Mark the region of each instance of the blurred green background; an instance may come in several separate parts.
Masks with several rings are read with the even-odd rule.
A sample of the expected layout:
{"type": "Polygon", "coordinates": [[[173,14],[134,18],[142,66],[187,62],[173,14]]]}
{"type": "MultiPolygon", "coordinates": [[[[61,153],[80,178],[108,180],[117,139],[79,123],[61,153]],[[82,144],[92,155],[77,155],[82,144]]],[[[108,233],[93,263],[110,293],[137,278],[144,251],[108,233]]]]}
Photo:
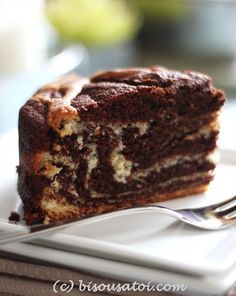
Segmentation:
{"type": "Polygon", "coordinates": [[[235,87],[235,76],[234,62],[236,55],[236,3],[232,1],[216,1],[158,0],[59,0],[48,0],[46,4],[46,11],[48,19],[57,34],[59,40],[64,44],[78,42],[86,45],[90,53],[90,64],[87,69],[88,73],[101,67],[106,68],[137,65],[144,66],[155,64],[161,64],[176,69],[190,68],[209,73],[213,78],[216,84],[233,91],[235,87]]]}

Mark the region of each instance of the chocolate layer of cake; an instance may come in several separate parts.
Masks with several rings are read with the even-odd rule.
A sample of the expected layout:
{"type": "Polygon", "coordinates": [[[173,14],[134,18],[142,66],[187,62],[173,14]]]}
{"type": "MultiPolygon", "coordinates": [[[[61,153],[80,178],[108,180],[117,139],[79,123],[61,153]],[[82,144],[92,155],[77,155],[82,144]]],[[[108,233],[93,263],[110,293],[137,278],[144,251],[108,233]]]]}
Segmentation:
{"type": "Polygon", "coordinates": [[[151,68],[123,69],[99,73],[89,80],[74,76],[69,76],[42,88],[21,108],[19,119],[19,136],[20,158],[18,189],[24,204],[26,222],[30,224],[74,217],[80,217],[135,205],[160,201],[205,191],[212,178],[215,165],[215,154],[216,142],[219,130],[218,121],[219,111],[225,100],[223,92],[214,88],[206,75],[189,71],[178,72],[162,68],[151,68]]]}

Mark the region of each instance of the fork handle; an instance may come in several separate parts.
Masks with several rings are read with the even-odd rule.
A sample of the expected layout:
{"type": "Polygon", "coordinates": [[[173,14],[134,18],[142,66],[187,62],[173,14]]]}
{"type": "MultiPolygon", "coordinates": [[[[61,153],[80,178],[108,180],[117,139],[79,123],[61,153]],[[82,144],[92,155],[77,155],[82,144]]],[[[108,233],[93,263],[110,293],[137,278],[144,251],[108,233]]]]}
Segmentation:
{"type": "MultiPolygon", "coordinates": [[[[78,222],[83,223],[88,223],[90,219],[87,217],[82,217],[84,218],[73,219],[49,223],[50,224],[41,224],[30,226],[20,227],[19,229],[10,231],[0,232],[0,244],[4,244],[12,242],[21,241],[25,241],[33,239],[65,228],[65,227],[72,226],[76,225],[78,222]]],[[[98,221],[104,220],[123,215],[129,214],[133,214],[141,212],[152,212],[154,211],[160,213],[166,214],[170,216],[183,221],[183,217],[180,212],[161,206],[155,205],[149,206],[134,206],[136,207],[121,210],[113,211],[109,213],[104,214],[93,217],[93,219],[98,219],[98,221]]]]}

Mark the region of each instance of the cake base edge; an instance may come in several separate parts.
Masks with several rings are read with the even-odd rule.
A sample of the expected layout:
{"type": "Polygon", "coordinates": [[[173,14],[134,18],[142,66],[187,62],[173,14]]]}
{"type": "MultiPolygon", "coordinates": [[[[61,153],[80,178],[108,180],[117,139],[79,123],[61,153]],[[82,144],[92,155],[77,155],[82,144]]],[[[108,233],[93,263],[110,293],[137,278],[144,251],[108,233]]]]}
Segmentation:
{"type": "Polygon", "coordinates": [[[52,222],[71,219],[74,218],[82,219],[87,218],[109,212],[115,211],[121,209],[131,208],[135,206],[139,206],[161,202],[174,199],[179,198],[187,197],[205,192],[207,190],[209,183],[206,183],[194,186],[180,189],[160,194],[161,193],[155,193],[148,197],[140,197],[136,199],[121,202],[112,204],[104,203],[94,207],[79,207],[67,204],[64,204],[58,207],[58,202],[61,203],[57,199],[57,207],[49,209],[45,212],[44,221],[39,221],[36,216],[33,217],[31,213],[26,210],[25,211],[24,219],[28,225],[38,223],[42,223],[46,224],[52,222]]]}

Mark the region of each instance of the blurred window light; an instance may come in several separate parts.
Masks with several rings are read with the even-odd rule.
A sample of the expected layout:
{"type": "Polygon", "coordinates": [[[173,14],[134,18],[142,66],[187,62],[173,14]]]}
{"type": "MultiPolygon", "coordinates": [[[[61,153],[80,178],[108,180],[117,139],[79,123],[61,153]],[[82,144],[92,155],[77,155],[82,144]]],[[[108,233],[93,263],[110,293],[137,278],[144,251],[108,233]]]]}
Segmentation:
{"type": "Polygon", "coordinates": [[[45,60],[46,54],[46,41],[43,27],[44,9],[44,0],[0,0],[0,75],[7,74],[12,74],[33,69],[39,65],[45,60]]]}

